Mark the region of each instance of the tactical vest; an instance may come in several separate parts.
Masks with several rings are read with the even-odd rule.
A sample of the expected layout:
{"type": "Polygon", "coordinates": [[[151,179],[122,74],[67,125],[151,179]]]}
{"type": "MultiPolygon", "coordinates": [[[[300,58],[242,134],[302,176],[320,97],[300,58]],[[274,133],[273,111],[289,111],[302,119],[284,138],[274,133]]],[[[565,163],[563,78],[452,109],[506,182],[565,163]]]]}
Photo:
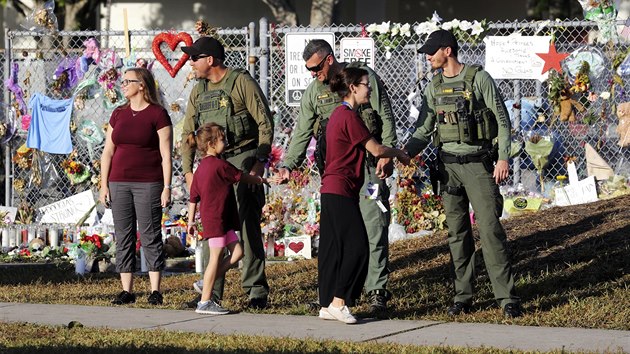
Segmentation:
{"type": "Polygon", "coordinates": [[[244,74],[250,75],[244,69],[233,69],[228,75],[223,87],[213,90],[207,90],[207,80],[203,79],[196,84],[198,106],[196,123],[200,126],[204,124],[213,122],[225,128],[228,142],[231,147],[239,146],[242,141],[258,138],[258,126],[250,113],[246,110],[238,114],[234,114],[234,108],[231,95],[236,80],[239,75],[244,74]]]}
{"type": "Polygon", "coordinates": [[[434,105],[437,116],[437,126],[435,131],[434,140],[435,145],[439,146],[444,143],[453,142],[473,144],[488,142],[497,137],[498,131],[496,119],[492,110],[486,107],[485,102],[475,97],[473,85],[475,74],[482,68],[476,64],[466,67],[463,81],[447,83],[444,82],[442,73],[438,74],[432,82],[434,90],[434,105]]]}

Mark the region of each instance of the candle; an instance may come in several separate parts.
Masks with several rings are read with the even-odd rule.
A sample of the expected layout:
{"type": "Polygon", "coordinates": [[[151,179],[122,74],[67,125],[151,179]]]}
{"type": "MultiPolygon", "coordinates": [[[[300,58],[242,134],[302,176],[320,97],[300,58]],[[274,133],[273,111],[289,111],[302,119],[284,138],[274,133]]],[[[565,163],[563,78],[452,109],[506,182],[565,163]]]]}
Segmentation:
{"type": "Polygon", "coordinates": [[[34,225],[29,225],[28,228],[28,236],[27,240],[29,243],[36,237],[37,229],[34,225]]]}
{"type": "Polygon", "coordinates": [[[6,249],[7,248],[9,248],[9,238],[8,227],[7,229],[6,227],[1,229],[2,247],[6,249]]]}
{"type": "Polygon", "coordinates": [[[196,273],[202,273],[203,271],[203,250],[202,243],[203,242],[199,241],[196,243],[195,254],[195,269],[196,273]]]}
{"type": "Polygon", "coordinates": [[[58,247],[59,243],[59,236],[58,231],[59,231],[54,225],[53,227],[49,229],[49,238],[51,249],[55,249],[58,247]]]}
{"type": "Polygon", "coordinates": [[[10,226],[8,233],[9,247],[16,247],[16,237],[17,231],[15,228],[11,227],[10,226]]]}

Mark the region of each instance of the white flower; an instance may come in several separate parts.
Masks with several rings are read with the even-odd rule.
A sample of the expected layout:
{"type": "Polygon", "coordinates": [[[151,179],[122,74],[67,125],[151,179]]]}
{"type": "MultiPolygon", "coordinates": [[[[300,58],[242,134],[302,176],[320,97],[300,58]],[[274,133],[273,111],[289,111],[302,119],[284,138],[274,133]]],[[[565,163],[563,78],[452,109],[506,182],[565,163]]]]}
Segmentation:
{"type": "Polygon", "coordinates": [[[458,19],[454,19],[450,21],[452,26],[452,28],[457,29],[458,29],[460,25],[460,21],[458,19]]]}
{"type": "Polygon", "coordinates": [[[484,29],[481,23],[476,20],[475,20],[472,25],[471,34],[473,36],[477,36],[483,33],[484,31],[484,29]]]}
{"type": "Polygon", "coordinates": [[[388,60],[390,59],[392,55],[390,51],[388,49],[386,52],[386,56],[385,54],[387,60],[388,60]]]}
{"type": "Polygon", "coordinates": [[[410,29],[411,25],[408,23],[406,23],[400,27],[400,32],[401,36],[411,37],[410,29]]]}
{"type": "Polygon", "coordinates": [[[414,28],[416,34],[419,36],[427,35],[435,31],[440,29],[440,27],[437,23],[429,21],[426,21],[421,23],[414,28]]]}
{"type": "Polygon", "coordinates": [[[368,25],[366,29],[366,31],[370,33],[370,34],[376,32],[377,28],[377,26],[374,22],[373,24],[368,25]]]}
{"type": "Polygon", "coordinates": [[[459,28],[464,31],[467,31],[471,29],[472,27],[472,23],[466,20],[461,20],[459,24],[459,28]]]}
{"type": "Polygon", "coordinates": [[[438,15],[436,11],[435,10],[430,21],[436,23],[440,23],[442,20],[442,18],[438,15]]]}
{"type": "Polygon", "coordinates": [[[448,21],[450,22],[446,22],[442,24],[441,28],[448,31],[452,29],[453,28],[453,24],[452,21],[448,21]]]}
{"type": "Polygon", "coordinates": [[[391,37],[395,37],[399,34],[400,30],[400,24],[398,23],[394,23],[391,28],[391,37]]]}
{"type": "Polygon", "coordinates": [[[382,22],[382,24],[376,26],[376,31],[380,33],[381,34],[385,34],[389,32],[390,28],[390,23],[389,21],[387,22],[382,22]]]}
{"type": "Polygon", "coordinates": [[[605,91],[601,93],[600,96],[602,99],[606,100],[610,99],[611,94],[609,93],[611,92],[605,91]]]}

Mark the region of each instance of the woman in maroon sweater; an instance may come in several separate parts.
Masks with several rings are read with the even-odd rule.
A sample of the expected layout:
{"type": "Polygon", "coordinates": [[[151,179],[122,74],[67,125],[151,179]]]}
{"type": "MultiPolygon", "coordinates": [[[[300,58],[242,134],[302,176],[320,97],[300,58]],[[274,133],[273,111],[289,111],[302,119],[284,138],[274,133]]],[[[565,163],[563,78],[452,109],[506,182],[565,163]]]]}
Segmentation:
{"type": "Polygon", "coordinates": [[[342,96],[343,102],[330,116],[326,129],[326,168],[322,178],[321,199],[320,237],[318,259],[319,300],[322,307],[319,316],[324,319],[335,319],[348,324],[356,323],[356,319],[348,309],[360,295],[365,280],[368,261],[368,240],[359,205],[360,192],[364,179],[364,165],[366,158],[366,151],[376,157],[395,157],[404,164],[408,164],[410,160],[405,152],[381,145],[372,137],[357,111],[358,106],[369,102],[371,89],[368,78],[368,73],[365,69],[347,67],[334,77],[330,84],[331,90],[342,96]]]}
{"type": "Polygon", "coordinates": [[[131,68],[124,73],[121,86],[125,97],[129,102],[112,113],[107,131],[106,142],[101,159],[101,184],[99,200],[107,206],[111,205],[114,221],[116,245],[116,266],[121,278],[123,290],[111,303],[116,304],[134,303],[136,298],[133,292],[133,273],[136,269],[136,232],[140,232],[140,238],[149,270],[151,293],[147,301],[153,305],[163,304],[163,297],[160,292],[161,272],[165,266],[161,230],[162,208],[170,204],[172,162],[171,158],[172,144],[172,124],[167,112],[158,102],[156,86],[153,76],[146,68],[131,68]]]}

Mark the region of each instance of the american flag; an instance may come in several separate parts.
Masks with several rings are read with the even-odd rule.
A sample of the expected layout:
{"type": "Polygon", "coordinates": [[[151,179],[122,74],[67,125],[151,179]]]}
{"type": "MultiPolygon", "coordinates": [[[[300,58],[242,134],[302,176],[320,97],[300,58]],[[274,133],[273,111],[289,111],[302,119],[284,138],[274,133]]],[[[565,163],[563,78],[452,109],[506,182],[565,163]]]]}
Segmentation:
{"type": "Polygon", "coordinates": [[[620,35],[627,39],[630,39],[630,18],[627,18],[625,22],[622,30],[620,33],[620,35]]]}

